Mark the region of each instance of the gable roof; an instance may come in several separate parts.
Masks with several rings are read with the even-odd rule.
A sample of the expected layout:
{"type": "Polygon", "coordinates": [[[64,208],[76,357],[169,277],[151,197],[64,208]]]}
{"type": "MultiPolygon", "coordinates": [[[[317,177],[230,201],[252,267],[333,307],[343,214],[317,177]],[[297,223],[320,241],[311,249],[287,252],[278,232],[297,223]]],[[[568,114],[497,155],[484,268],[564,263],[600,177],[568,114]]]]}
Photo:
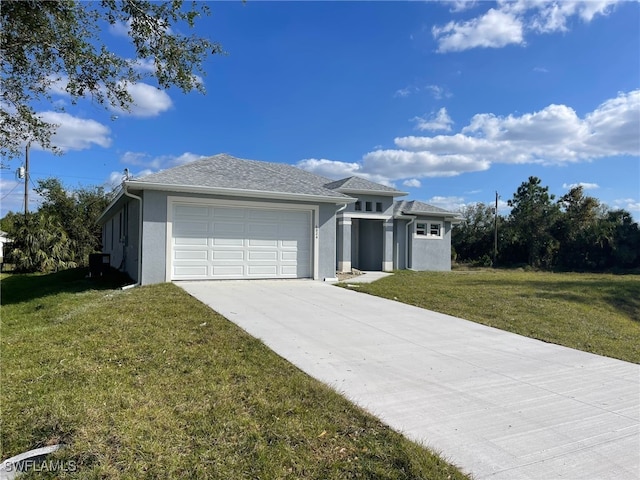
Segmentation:
{"type": "Polygon", "coordinates": [[[356,176],[353,176],[325,184],[325,187],[343,193],[360,193],[390,196],[400,196],[407,195],[407,192],[403,192],[396,189],[367,180],[356,176]]]}
{"type": "Polygon", "coordinates": [[[418,201],[400,201],[395,203],[394,208],[394,217],[397,217],[405,215],[424,216],[429,216],[446,217],[454,220],[458,218],[457,213],[418,201]]]}
{"type": "Polygon", "coordinates": [[[125,182],[130,189],[144,189],[220,194],[236,196],[250,196],[268,198],[288,198],[302,200],[306,199],[330,203],[351,203],[356,200],[343,193],[324,187],[330,180],[287,164],[241,159],[225,154],[216,155],[125,182]]]}

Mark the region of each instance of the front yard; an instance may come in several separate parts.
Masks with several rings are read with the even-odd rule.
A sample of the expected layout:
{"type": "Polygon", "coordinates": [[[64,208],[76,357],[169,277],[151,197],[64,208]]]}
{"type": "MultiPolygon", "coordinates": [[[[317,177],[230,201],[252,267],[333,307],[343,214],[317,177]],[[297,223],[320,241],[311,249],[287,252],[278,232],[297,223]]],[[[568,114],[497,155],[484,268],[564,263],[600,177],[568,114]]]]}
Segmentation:
{"type": "MultiPolygon", "coordinates": [[[[41,446],[63,442],[69,446],[53,456],[64,468],[44,474],[46,478],[120,479],[143,478],[298,478],[461,479],[466,477],[448,463],[393,431],[328,388],[306,375],[219,315],[170,283],[121,291],[108,284],[94,284],[84,278],[85,272],[78,270],[48,275],[2,275],[1,359],[0,394],[2,439],[1,459],[41,446]]],[[[31,473],[23,478],[42,478],[42,474],[31,473]]]]}
{"type": "Polygon", "coordinates": [[[451,272],[420,272],[402,271],[373,283],[360,286],[356,290],[470,320],[529,337],[631,362],[640,363],[640,275],[622,275],[532,272],[509,270],[455,270],[451,272]]]}

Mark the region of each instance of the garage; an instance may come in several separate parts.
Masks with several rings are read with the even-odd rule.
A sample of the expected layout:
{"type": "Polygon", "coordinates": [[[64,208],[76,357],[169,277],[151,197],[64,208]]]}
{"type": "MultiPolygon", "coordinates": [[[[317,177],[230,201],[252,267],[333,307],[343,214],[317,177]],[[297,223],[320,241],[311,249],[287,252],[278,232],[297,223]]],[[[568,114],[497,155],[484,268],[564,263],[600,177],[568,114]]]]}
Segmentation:
{"type": "Polygon", "coordinates": [[[171,217],[171,253],[170,272],[172,280],[298,278],[312,277],[312,211],[307,207],[295,208],[291,206],[279,208],[225,204],[200,204],[176,202],[170,207],[171,217]]]}

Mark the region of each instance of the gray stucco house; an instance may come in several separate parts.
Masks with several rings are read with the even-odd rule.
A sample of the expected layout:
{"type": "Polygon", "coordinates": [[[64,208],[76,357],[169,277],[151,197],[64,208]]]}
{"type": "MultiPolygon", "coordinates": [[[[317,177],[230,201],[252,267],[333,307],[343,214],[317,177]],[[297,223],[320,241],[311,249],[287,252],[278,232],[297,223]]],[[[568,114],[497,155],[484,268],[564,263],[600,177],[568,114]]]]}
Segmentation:
{"type": "Polygon", "coordinates": [[[357,177],[334,181],[290,165],[239,159],[223,153],[136,179],[125,180],[120,191],[98,220],[102,227],[103,252],[110,254],[111,266],[127,272],[137,283],[150,284],[176,280],[213,279],[292,278],[334,279],[336,271],[409,269],[420,270],[449,270],[451,265],[451,226],[458,221],[454,213],[416,201],[396,201],[404,192],[357,177]]]}

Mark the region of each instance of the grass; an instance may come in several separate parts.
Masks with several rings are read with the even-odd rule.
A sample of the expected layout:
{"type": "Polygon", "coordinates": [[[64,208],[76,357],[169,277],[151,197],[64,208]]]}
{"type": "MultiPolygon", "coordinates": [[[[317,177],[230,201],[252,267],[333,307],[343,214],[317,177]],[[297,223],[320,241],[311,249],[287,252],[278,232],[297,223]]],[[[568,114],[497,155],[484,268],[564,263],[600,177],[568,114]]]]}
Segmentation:
{"type": "Polygon", "coordinates": [[[24,478],[136,479],[211,478],[293,478],[458,479],[467,478],[444,460],[398,434],[327,387],[298,370],[255,339],[172,284],[117,290],[110,281],[94,283],[84,278],[82,270],[48,275],[2,275],[1,373],[0,386],[2,443],[0,455],[3,459],[43,445],[65,442],[69,446],[53,455],[54,460],[68,468],[43,474],[29,473],[24,478]]]}
{"type": "Polygon", "coordinates": [[[466,319],[529,337],[631,362],[640,363],[640,275],[626,275],[527,272],[510,270],[455,270],[451,272],[420,272],[402,271],[373,283],[359,287],[360,291],[466,319]]]}

